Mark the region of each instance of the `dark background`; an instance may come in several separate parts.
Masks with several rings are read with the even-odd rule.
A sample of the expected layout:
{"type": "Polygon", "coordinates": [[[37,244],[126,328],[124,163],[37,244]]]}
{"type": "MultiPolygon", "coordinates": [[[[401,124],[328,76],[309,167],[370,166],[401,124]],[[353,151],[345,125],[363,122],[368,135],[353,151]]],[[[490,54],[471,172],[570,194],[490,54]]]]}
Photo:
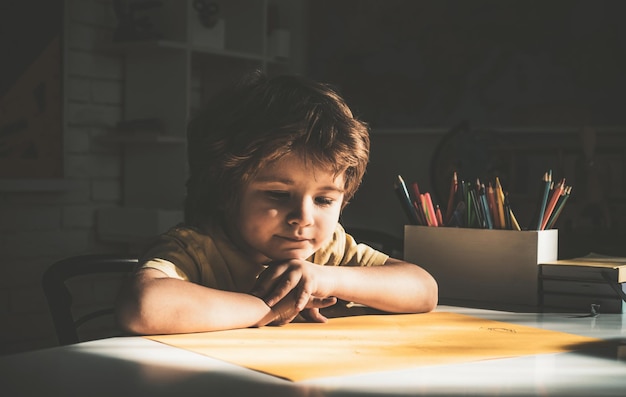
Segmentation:
{"type": "Polygon", "coordinates": [[[526,0],[495,1],[491,0],[405,1],[350,0],[334,1],[310,1],[308,57],[308,72],[312,77],[336,83],[363,117],[375,127],[449,126],[467,118],[479,125],[524,126],[546,125],[579,126],[582,122],[597,125],[623,125],[626,117],[623,100],[626,84],[626,37],[623,19],[626,14],[626,2],[613,0],[608,1],[526,0]]]}

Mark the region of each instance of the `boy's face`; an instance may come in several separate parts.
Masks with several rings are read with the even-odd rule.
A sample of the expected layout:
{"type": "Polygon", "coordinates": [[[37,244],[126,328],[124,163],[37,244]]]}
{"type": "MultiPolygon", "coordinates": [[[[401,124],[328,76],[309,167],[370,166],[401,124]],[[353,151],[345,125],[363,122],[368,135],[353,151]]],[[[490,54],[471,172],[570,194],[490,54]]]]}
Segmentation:
{"type": "Polygon", "coordinates": [[[241,198],[235,233],[237,238],[250,256],[260,263],[264,263],[270,260],[293,259],[305,259],[309,257],[331,238],[339,219],[344,196],[344,174],[334,177],[332,170],[314,167],[295,154],[289,154],[261,169],[244,189],[241,198]]]}

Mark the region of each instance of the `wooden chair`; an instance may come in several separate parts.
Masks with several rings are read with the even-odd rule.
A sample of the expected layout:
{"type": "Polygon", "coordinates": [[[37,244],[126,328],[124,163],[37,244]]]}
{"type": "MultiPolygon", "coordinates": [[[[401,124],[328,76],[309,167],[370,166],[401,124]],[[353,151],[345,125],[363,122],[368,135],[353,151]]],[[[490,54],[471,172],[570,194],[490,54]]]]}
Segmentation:
{"type": "Polygon", "coordinates": [[[119,287],[123,281],[135,268],[138,262],[136,257],[124,254],[91,254],[66,258],[53,263],[44,273],[42,279],[42,285],[48,304],[59,343],[63,345],[120,334],[116,327],[113,316],[115,299],[119,287]],[[88,328],[87,323],[98,324],[86,332],[81,332],[88,328]]]}

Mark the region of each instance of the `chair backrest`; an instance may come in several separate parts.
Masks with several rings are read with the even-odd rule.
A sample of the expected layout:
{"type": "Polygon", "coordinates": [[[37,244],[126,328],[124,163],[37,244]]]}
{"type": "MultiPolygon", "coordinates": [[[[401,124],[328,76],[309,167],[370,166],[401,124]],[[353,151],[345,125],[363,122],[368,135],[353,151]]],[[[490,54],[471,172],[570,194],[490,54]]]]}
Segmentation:
{"type": "Polygon", "coordinates": [[[42,279],[42,285],[48,304],[59,343],[65,345],[108,336],[116,329],[113,315],[116,295],[123,280],[134,271],[138,262],[137,257],[124,254],[92,254],[71,257],[60,260],[52,264],[44,273],[42,279]],[[92,334],[85,337],[81,336],[80,327],[89,322],[95,324],[100,323],[95,330],[91,330],[92,334]],[[107,326],[102,325],[105,319],[107,326]],[[96,335],[99,331],[103,335],[96,335]]]}

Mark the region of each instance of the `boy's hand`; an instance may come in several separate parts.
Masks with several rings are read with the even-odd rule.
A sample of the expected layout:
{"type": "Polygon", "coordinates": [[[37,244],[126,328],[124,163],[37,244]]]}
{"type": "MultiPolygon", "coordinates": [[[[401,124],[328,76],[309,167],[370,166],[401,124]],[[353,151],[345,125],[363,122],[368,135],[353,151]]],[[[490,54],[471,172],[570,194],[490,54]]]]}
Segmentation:
{"type": "Polygon", "coordinates": [[[264,300],[268,306],[273,307],[284,298],[293,291],[295,302],[295,309],[299,312],[303,310],[307,307],[318,308],[326,306],[308,306],[310,299],[327,298],[327,295],[322,287],[323,283],[320,270],[320,266],[304,260],[294,259],[271,263],[260,275],[250,294],[252,294],[264,300]]]}
{"type": "Polygon", "coordinates": [[[282,325],[290,323],[300,312],[306,320],[312,322],[325,322],[328,320],[319,311],[319,309],[330,306],[336,303],[337,299],[333,297],[325,298],[313,298],[309,301],[305,310],[301,312],[295,308],[295,292],[293,291],[275,305],[271,307],[271,314],[262,321],[261,326],[269,324],[274,325],[282,325]]]}
{"type": "MultiPolygon", "coordinates": [[[[324,315],[320,313],[320,308],[308,308],[304,310],[300,313],[304,319],[310,322],[314,322],[323,323],[329,320],[324,315]]],[[[334,298],[334,302],[330,305],[326,305],[323,307],[328,307],[336,303],[338,299],[334,298]]]]}

